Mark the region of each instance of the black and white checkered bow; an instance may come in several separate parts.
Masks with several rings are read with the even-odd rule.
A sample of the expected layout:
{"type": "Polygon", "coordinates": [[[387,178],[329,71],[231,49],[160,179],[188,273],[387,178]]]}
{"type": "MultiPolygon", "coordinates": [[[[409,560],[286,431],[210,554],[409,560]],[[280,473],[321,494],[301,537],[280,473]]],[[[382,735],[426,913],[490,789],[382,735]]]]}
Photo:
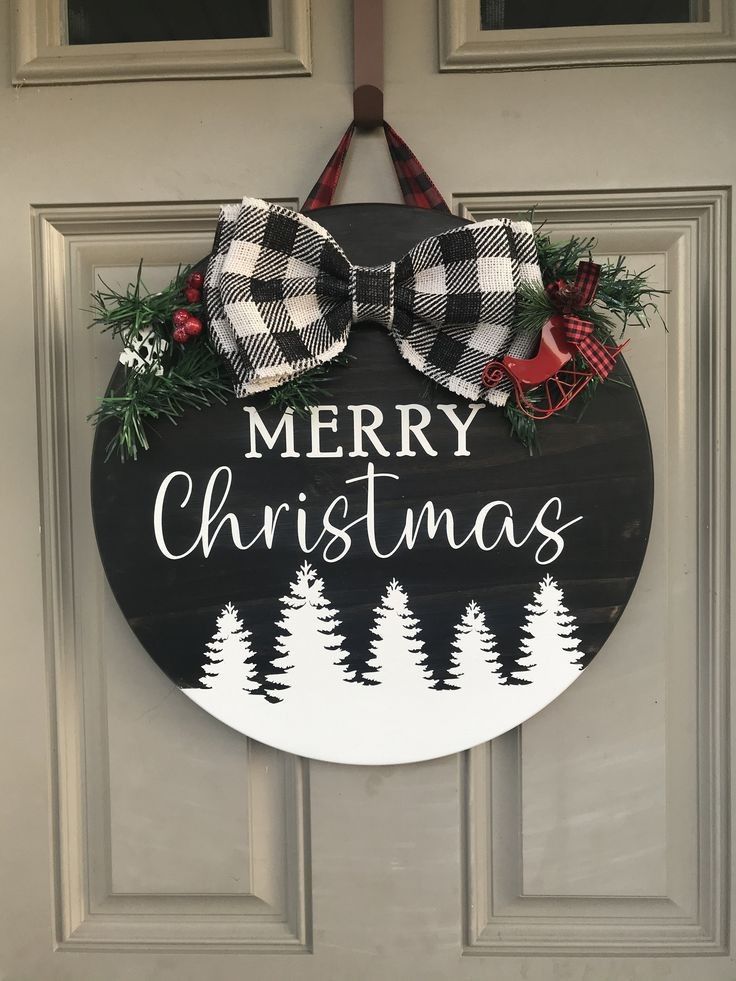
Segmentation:
{"type": "Polygon", "coordinates": [[[421,242],[398,262],[376,267],[353,266],[328,232],[307,216],[259,200],[245,199],[241,205],[227,205],[221,211],[214,246],[205,277],[205,296],[210,330],[215,345],[232,370],[238,397],[273,388],[337,356],[345,348],[351,324],[368,321],[386,326],[403,357],[422,373],[466,399],[504,404],[509,390],[484,388],[480,380],[485,364],[506,354],[527,357],[532,341],[525,334],[512,335],[517,292],[521,283],[543,286],[531,224],[499,218],[462,226],[421,242]]]}

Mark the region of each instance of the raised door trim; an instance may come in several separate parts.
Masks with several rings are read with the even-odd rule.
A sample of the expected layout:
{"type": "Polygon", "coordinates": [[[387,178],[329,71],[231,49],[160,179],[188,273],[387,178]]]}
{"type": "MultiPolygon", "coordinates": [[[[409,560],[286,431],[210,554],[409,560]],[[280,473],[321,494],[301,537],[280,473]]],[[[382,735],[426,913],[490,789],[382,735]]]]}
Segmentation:
{"type": "Polygon", "coordinates": [[[486,71],[663,63],[732,60],[736,57],[736,0],[709,0],[707,20],[685,24],[641,25],[613,25],[609,27],[582,27],[492,31],[481,29],[479,0],[439,0],[439,66],[441,71],[486,71]]]}
{"type": "Polygon", "coordinates": [[[271,0],[272,34],[268,38],[150,42],[121,44],[69,45],[66,40],[65,0],[19,0],[14,6],[13,26],[14,62],[13,85],[30,85],[204,78],[303,75],[311,74],[310,0],[271,0]]]}

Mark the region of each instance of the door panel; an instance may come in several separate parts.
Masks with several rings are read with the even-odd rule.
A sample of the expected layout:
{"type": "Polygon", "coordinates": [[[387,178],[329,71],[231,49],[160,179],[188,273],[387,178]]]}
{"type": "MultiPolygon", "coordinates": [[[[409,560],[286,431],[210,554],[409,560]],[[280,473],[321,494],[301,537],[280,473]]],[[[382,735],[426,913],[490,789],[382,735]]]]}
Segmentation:
{"type": "MultiPolygon", "coordinates": [[[[608,979],[731,981],[729,829],[731,746],[728,724],[729,262],[734,152],[727,125],[736,90],[733,64],[604,68],[483,75],[437,74],[436,2],[417,0],[387,7],[387,110],[458,213],[478,218],[538,208],[555,234],[596,234],[601,255],[625,254],[671,292],[661,306],[670,329],[635,333],[628,357],[647,412],[655,455],[656,497],[651,543],[642,575],[621,622],[583,679],[522,728],[463,755],[410,766],[370,768],[311,763],[248,741],[200,711],[160,673],[131,635],[105,584],[91,529],[88,477],[92,433],[86,420],[118,357],[114,343],[87,328],[88,295],[97,277],[127,283],[143,256],[152,288],[208,250],[219,203],[250,193],[296,206],[327,159],[348,118],[350,98],[349,8],[336,0],[313,3],[314,77],[124,83],[1,90],[4,232],[0,254],[6,281],[4,412],[0,451],[4,466],[3,657],[0,828],[0,980],[13,981],[116,981],[124,979],[323,981],[608,979]],[[582,91],[593,106],[572,154],[569,122],[582,91]]],[[[341,200],[398,200],[382,140],[356,139],[341,200]]]]}
{"type": "MultiPolygon", "coordinates": [[[[187,219],[184,208],[122,209],[116,220],[110,209],[80,208],[38,212],[36,222],[44,307],[50,313],[38,342],[43,364],[42,400],[53,390],[57,401],[48,407],[54,434],[69,426],[68,458],[56,458],[48,475],[47,556],[53,636],[55,709],[60,751],[55,775],[58,848],[56,870],[62,947],[145,947],[176,944],[275,949],[305,948],[309,937],[303,831],[308,809],[305,762],[240,738],[221,724],[211,728],[202,712],[194,712],[194,725],[187,724],[189,706],[134,640],[101,575],[90,517],[89,496],[90,427],[73,423],[87,418],[119,355],[109,337],[86,330],[88,297],[99,277],[111,285],[123,285],[133,279],[141,254],[146,261],[148,287],[154,290],[170,280],[178,262],[192,262],[208,251],[216,209],[205,205],[187,219]],[[56,284],[46,278],[50,269],[61,277],[56,284]]],[[[53,437],[44,440],[53,456],[53,437]]]]}
{"type": "MultiPolygon", "coordinates": [[[[470,884],[469,943],[487,950],[608,949],[624,952],[723,949],[725,907],[729,890],[726,855],[727,755],[725,650],[719,644],[725,624],[720,601],[728,556],[725,540],[708,532],[708,514],[720,513],[728,487],[719,459],[702,439],[703,430],[723,425],[717,393],[724,385],[723,318],[727,196],[718,191],[673,191],[538,196],[551,233],[596,235],[603,257],[626,254],[633,268],[652,268],[652,283],[671,291],[661,304],[669,333],[655,327],[633,339],[628,358],[643,397],[652,438],[656,476],[655,515],[648,553],[632,600],[597,664],[563,696],[518,731],[471,752],[466,775],[468,850],[466,869],[470,884]]],[[[462,203],[466,212],[481,219],[488,213],[519,213],[521,196],[472,197],[462,203]]]]}

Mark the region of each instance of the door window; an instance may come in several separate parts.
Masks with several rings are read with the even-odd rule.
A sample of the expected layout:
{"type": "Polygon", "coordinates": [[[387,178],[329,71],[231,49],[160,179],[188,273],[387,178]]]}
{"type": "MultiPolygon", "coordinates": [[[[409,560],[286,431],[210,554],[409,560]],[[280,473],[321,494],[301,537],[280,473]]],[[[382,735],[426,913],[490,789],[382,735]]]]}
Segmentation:
{"type": "Polygon", "coordinates": [[[646,24],[688,23],[707,19],[706,12],[690,0],[620,0],[615,4],[590,5],[589,0],[561,0],[552,4],[546,0],[480,0],[482,30],[494,30],[646,24]]]}
{"type": "Polygon", "coordinates": [[[68,44],[127,43],[149,41],[181,41],[268,37],[271,33],[269,0],[250,0],[246,3],[234,1],[207,5],[200,0],[128,0],[123,5],[117,0],[67,0],[68,44]]]}

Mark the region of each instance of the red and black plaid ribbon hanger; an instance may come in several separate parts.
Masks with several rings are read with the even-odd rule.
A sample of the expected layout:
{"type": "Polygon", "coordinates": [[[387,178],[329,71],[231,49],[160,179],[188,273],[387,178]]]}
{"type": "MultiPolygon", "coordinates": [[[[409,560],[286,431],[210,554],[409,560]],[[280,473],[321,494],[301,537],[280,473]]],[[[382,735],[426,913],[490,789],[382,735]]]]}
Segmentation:
{"type": "MultiPolygon", "coordinates": [[[[383,129],[404,200],[407,206],[450,212],[448,205],[416,156],[404,141],[388,123],[383,122],[383,129]]],[[[302,209],[304,213],[331,205],[355,129],[355,124],[351,123],[306,199],[302,209]]]]}
{"type": "Polygon", "coordinates": [[[596,296],[601,269],[599,264],[589,261],[581,261],[578,267],[575,282],[569,285],[565,280],[556,280],[547,286],[547,292],[554,305],[559,309],[566,340],[576,348],[600,379],[605,379],[615,365],[615,357],[619,352],[619,348],[609,349],[594,336],[594,324],[576,314],[590,306],[596,296]]]}

